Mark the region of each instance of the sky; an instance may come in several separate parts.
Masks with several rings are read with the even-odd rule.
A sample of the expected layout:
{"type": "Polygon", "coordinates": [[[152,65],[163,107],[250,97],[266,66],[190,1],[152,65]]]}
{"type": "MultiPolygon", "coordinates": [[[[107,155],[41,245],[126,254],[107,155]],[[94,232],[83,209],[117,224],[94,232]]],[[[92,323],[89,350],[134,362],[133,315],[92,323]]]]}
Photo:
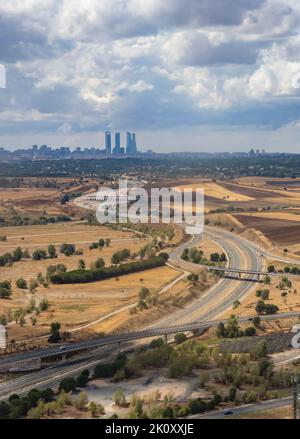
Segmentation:
{"type": "Polygon", "coordinates": [[[300,152],[300,0],[93,0],[0,0],[0,64],[6,68],[6,88],[0,88],[0,146],[12,149],[39,144],[76,147],[104,146],[104,130],[122,131],[124,144],[126,130],[136,131],[139,149],[152,149],[159,152],[178,151],[245,151],[251,148],[263,148],[270,152],[300,152]]]}

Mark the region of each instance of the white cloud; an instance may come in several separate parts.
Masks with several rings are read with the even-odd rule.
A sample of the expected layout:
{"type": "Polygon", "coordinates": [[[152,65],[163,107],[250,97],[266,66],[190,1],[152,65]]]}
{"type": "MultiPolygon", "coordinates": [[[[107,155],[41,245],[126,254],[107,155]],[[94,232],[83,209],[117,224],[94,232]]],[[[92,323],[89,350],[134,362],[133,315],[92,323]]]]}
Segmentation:
{"type": "MultiPolygon", "coordinates": [[[[11,114],[11,121],[21,125],[40,122],[59,131],[70,130],[76,122],[78,129],[121,124],[140,125],[152,127],[157,125],[176,126],[181,123],[200,124],[206,116],[212,124],[225,120],[231,124],[230,111],[249,112],[249,120],[260,117],[254,105],[272,105],[279,114],[283,105],[295,105],[294,116],[292,108],[288,117],[298,119],[300,64],[299,44],[300,4],[298,0],[189,0],[88,0],[84,2],[77,0],[16,0],[12,2],[0,0],[0,23],[6,24],[0,39],[0,56],[8,60],[8,86],[5,91],[6,105],[0,100],[0,117],[11,114]],[[156,113],[157,119],[150,120],[156,113]]],[[[281,117],[276,115],[276,125],[291,123],[283,112],[281,117]]],[[[271,125],[274,113],[269,115],[271,125]]]]}

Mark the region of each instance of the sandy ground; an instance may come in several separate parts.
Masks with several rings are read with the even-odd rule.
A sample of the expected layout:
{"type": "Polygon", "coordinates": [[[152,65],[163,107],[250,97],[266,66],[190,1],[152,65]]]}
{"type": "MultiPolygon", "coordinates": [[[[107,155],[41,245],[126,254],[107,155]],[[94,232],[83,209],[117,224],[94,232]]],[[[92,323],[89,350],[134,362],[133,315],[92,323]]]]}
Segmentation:
{"type": "Polygon", "coordinates": [[[191,378],[185,377],[180,380],[175,380],[169,379],[155,372],[150,372],[147,376],[134,379],[119,383],[113,383],[108,380],[98,379],[91,381],[85,390],[90,401],[94,401],[101,404],[105,407],[106,415],[110,415],[120,410],[114,405],[113,398],[114,393],[118,388],[122,388],[129,403],[133,394],[137,395],[146,400],[153,395],[159,392],[161,401],[166,396],[172,396],[178,402],[186,400],[193,391],[197,378],[191,378]]]}

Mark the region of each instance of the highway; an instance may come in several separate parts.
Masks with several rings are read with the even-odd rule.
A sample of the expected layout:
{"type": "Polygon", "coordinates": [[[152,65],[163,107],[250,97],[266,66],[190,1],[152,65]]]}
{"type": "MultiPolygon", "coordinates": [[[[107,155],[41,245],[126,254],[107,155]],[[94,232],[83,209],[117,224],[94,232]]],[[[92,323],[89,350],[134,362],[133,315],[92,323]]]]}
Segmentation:
{"type": "MultiPolygon", "coordinates": [[[[241,300],[253,287],[253,283],[222,278],[201,296],[185,308],[144,329],[152,336],[162,335],[164,329],[174,334],[172,326],[177,326],[176,332],[180,332],[179,325],[196,324],[195,328],[208,327],[210,320],[217,320],[227,308],[232,306],[234,300],[241,300]],[[159,331],[151,333],[155,329],[159,331]]],[[[40,371],[29,373],[1,384],[0,389],[0,400],[6,399],[12,393],[23,395],[33,388],[57,387],[61,380],[67,376],[76,376],[85,368],[92,368],[102,361],[106,361],[120,351],[131,350],[143,343],[148,343],[145,339],[139,340],[142,335],[137,333],[137,341],[129,340],[129,334],[123,335],[121,348],[116,344],[108,346],[101,345],[101,339],[97,340],[99,347],[91,352],[86,352],[79,354],[67,363],[59,362],[52,366],[40,371]]],[[[238,268],[250,269],[256,271],[262,271],[263,262],[261,256],[261,250],[254,245],[231,233],[218,228],[206,227],[205,235],[216,242],[224,249],[228,259],[228,266],[238,268]]],[[[199,265],[187,263],[180,258],[184,246],[192,247],[198,245],[203,237],[195,235],[190,242],[173,251],[170,256],[170,262],[184,270],[193,271],[199,270],[199,265]]],[[[67,349],[59,352],[60,354],[69,352],[67,349]]],[[[117,344],[119,340],[111,340],[117,344]]],[[[185,325],[181,330],[188,329],[185,325]]],[[[96,346],[91,344],[91,348],[96,346]]]]}
{"type": "MultiPolygon", "coordinates": [[[[194,332],[207,329],[212,327],[216,327],[219,323],[226,323],[228,319],[220,319],[211,321],[186,323],[185,324],[161,327],[151,327],[144,330],[113,335],[76,343],[68,344],[61,346],[57,346],[25,352],[8,356],[0,360],[0,368],[4,366],[13,366],[16,362],[20,361],[38,359],[44,359],[69,354],[73,354],[85,350],[93,349],[110,345],[128,342],[136,340],[140,340],[162,336],[173,335],[180,332],[194,332]]],[[[298,316],[299,312],[290,312],[286,313],[266,316],[261,316],[261,320],[275,320],[298,316]]],[[[240,323],[249,321],[254,317],[246,317],[238,319],[240,323]]]]}
{"type": "MultiPolygon", "coordinates": [[[[220,410],[197,415],[193,415],[188,417],[190,419],[225,419],[225,418],[229,419],[233,417],[245,414],[252,413],[289,406],[292,406],[292,397],[286,397],[278,399],[265,401],[259,403],[240,406],[239,407],[229,408],[224,410],[220,410]],[[230,410],[231,414],[225,414],[230,410]]],[[[292,408],[291,409],[291,417],[292,415],[292,408]]]]}

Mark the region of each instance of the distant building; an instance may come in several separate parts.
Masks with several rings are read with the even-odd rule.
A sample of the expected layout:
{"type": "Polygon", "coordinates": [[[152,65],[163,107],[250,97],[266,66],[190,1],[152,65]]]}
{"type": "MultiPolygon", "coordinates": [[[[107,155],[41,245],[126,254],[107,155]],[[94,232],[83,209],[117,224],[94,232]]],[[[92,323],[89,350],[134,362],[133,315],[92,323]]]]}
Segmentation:
{"type": "Polygon", "coordinates": [[[113,150],[113,155],[121,155],[124,151],[123,147],[122,149],[121,146],[121,136],[119,132],[116,132],[115,135],[115,148],[113,150]]]}
{"type": "Polygon", "coordinates": [[[127,132],[127,137],[126,150],[126,154],[129,155],[133,155],[137,153],[136,135],[137,134],[133,133],[127,132]]]}
{"type": "Polygon", "coordinates": [[[107,155],[111,155],[111,147],[112,149],[111,142],[111,133],[110,131],[106,131],[105,134],[105,150],[107,155]]]}

